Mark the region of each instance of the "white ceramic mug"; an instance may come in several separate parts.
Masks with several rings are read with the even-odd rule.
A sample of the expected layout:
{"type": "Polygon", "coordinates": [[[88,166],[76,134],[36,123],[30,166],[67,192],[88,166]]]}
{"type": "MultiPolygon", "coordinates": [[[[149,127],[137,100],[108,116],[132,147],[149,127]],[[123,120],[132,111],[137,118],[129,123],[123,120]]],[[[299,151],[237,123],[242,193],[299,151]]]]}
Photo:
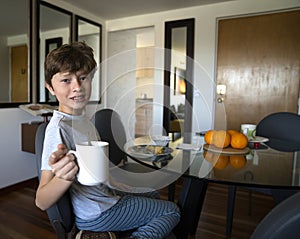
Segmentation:
{"type": "Polygon", "coordinates": [[[79,168],[79,171],[77,175],[77,179],[80,183],[84,185],[91,186],[97,185],[104,182],[108,180],[109,174],[109,143],[102,141],[91,141],[90,144],[86,142],[76,144],[76,151],[71,150],[67,153],[73,153],[76,157],[79,168]]]}
{"type": "Polygon", "coordinates": [[[248,139],[253,139],[255,138],[256,130],[256,125],[254,124],[241,124],[241,132],[246,135],[248,139]]]}

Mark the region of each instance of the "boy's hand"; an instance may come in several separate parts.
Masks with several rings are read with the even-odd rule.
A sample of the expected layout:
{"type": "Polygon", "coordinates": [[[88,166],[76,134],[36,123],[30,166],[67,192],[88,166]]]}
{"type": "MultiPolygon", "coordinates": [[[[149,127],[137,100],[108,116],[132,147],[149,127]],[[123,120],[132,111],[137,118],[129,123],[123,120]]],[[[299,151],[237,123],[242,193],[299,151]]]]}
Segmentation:
{"type": "Polygon", "coordinates": [[[48,163],[49,165],[52,169],[52,171],[55,176],[65,180],[72,181],[74,180],[77,173],[79,169],[75,161],[75,158],[73,154],[69,154],[67,155],[68,150],[65,146],[64,144],[59,144],[57,148],[57,151],[53,152],[50,157],[48,163]]]}

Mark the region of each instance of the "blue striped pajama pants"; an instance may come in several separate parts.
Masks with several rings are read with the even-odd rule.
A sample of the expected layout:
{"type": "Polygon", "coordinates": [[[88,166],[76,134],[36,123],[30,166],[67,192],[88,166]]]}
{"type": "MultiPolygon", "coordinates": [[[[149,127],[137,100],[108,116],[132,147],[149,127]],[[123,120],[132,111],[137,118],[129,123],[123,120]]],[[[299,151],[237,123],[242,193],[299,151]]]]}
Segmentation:
{"type": "Polygon", "coordinates": [[[120,199],[118,203],[111,208],[102,213],[99,217],[90,221],[79,219],[81,218],[76,218],[76,225],[80,230],[101,231],[124,231],[136,229],[132,234],[132,237],[146,239],[161,239],[166,237],[178,223],[180,219],[180,211],[175,203],[168,201],[138,196],[127,195],[120,199]]]}

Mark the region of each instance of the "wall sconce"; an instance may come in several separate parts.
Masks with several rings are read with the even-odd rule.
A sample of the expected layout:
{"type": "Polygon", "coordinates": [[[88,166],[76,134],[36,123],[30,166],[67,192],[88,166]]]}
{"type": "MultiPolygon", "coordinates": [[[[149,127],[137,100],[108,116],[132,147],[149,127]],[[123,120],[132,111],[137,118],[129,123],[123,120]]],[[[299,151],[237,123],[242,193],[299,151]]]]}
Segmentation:
{"type": "Polygon", "coordinates": [[[217,94],[220,96],[218,96],[217,101],[218,103],[222,103],[224,100],[223,96],[226,94],[226,85],[220,84],[218,84],[217,87],[216,92],[217,90],[217,94]]]}

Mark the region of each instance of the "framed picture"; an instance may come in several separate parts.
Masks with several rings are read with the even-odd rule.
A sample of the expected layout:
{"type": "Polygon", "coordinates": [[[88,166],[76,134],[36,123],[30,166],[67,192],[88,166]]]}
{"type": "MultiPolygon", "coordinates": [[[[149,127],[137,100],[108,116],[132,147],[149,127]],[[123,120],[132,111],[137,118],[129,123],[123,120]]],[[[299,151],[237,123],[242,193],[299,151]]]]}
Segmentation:
{"type": "Polygon", "coordinates": [[[46,39],[45,42],[45,55],[46,57],[48,53],[53,50],[61,46],[62,44],[62,39],[63,41],[62,37],[58,37],[56,38],[46,39]]]}
{"type": "MultiPolygon", "coordinates": [[[[58,37],[56,38],[46,39],[45,42],[45,56],[47,56],[49,52],[50,52],[55,49],[61,46],[62,44],[63,39],[62,37],[58,37]]],[[[46,93],[45,91],[46,102],[55,102],[57,101],[56,97],[51,95],[49,91],[45,88],[46,93]]]]}
{"type": "Polygon", "coordinates": [[[181,69],[177,67],[175,67],[174,70],[174,95],[181,95],[186,93],[186,83],[185,70],[181,69]]]}

